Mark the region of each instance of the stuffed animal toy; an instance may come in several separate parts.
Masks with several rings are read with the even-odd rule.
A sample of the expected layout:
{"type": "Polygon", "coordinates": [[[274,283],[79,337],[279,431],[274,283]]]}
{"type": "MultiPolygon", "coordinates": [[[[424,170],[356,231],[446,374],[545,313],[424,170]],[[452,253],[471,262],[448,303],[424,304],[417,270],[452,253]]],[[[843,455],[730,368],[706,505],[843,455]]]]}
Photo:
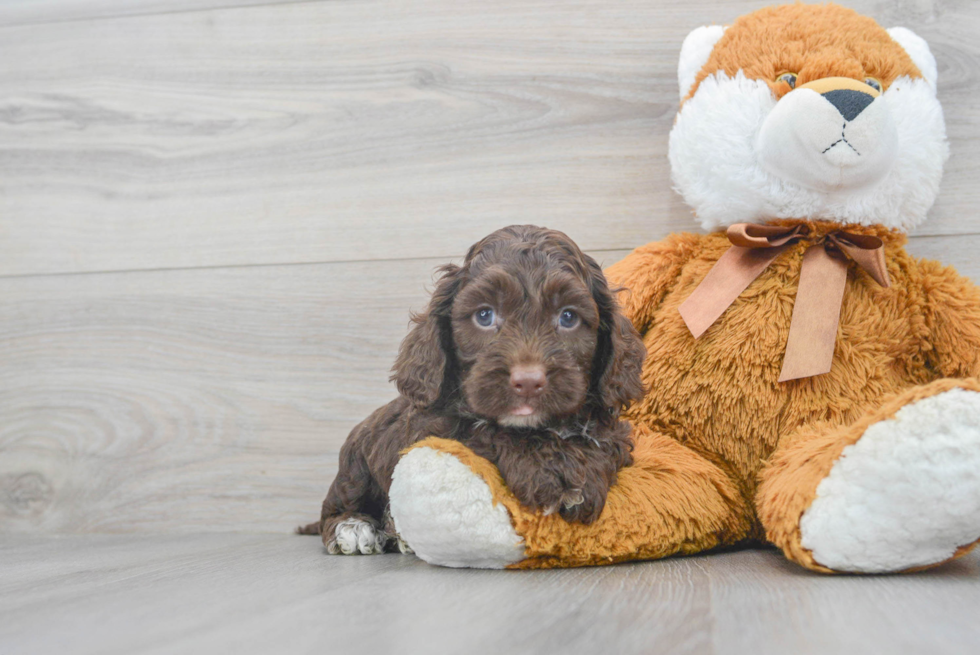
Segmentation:
{"type": "Polygon", "coordinates": [[[942,111],[936,97],[937,65],[925,41],[906,28],[887,29],[839,5],[794,5],[765,8],[725,26],[699,27],[684,40],[678,70],[681,104],[668,144],[673,178],[706,234],[677,234],[639,248],[607,272],[611,282],[630,289],[620,298],[649,351],[642,376],[649,395],[626,413],[633,427],[635,465],[621,470],[600,518],[589,526],[527,511],[508,492],[495,468],[458,443],[430,438],[404,453],[394,473],[389,499],[396,527],[421,558],[445,566],[532,568],[590,565],[695,553],[738,543],[769,541],[793,561],[815,571],[880,573],[932,567],[967,552],[980,538],[980,290],[949,267],[911,257],[904,248],[907,232],[923,221],[936,196],[947,149],[942,111]]]}

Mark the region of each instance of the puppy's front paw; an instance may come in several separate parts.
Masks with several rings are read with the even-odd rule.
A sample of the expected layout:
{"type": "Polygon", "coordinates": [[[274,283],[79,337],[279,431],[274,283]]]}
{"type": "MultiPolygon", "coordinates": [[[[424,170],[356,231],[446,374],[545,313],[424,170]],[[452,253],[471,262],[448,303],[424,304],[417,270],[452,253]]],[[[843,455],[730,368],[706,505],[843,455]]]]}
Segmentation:
{"type": "Polygon", "coordinates": [[[414,551],[397,531],[390,509],[390,505],[385,508],[382,521],[383,527],[383,531],[386,537],[386,544],[394,544],[394,549],[401,554],[414,554],[414,551]]]}
{"type": "Polygon", "coordinates": [[[549,516],[557,511],[561,511],[563,516],[568,511],[584,502],[584,498],[581,489],[566,489],[561,495],[557,502],[545,508],[544,515],[549,516]]]}
{"type": "Polygon", "coordinates": [[[604,506],[605,498],[600,494],[576,488],[566,490],[562,496],[560,511],[562,518],[569,522],[576,521],[586,524],[594,522],[599,516],[604,506]]]}
{"type": "Polygon", "coordinates": [[[361,554],[367,555],[384,553],[386,538],[383,532],[377,529],[370,523],[361,519],[349,518],[338,524],[335,529],[333,538],[324,540],[328,553],[335,555],[340,554],[346,555],[361,554]]]}
{"type": "Polygon", "coordinates": [[[563,494],[561,500],[562,508],[568,510],[584,503],[585,499],[581,489],[568,489],[563,494]]]}

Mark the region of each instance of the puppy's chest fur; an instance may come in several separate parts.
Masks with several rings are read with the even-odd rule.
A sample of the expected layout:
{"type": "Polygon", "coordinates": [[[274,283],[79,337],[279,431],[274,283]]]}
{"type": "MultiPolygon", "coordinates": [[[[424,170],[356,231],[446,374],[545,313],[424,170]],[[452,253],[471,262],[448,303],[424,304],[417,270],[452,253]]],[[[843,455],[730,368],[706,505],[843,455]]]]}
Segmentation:
{"type": "Polygon", "coordinates": [[[466,420],[459,423],[452,437],[462,442],[479,455],[494,462],[512,457],[518,457],[533,461],[545,462],[554,459],[567,460],[569,456],[575,456],[601,448],[600,438],[607,439],[596,429],[595,423],[563,424],[547,425],[531,428],[518,428],[501,426],[492,422],[479,420],[466,420]]]}
{"type": "Polygon", "coordinates": [[[602,425],[595,419],[589,421],[576,417],[567,417],[536,428],[508,428],[490,421],[456,416],[415,408],[403,396],[375,412],[357,427],[344,450],[356,461],[360,452],[380,493],[375,502],[381,507],[387,504],[386,496],[391,483],[392,472],[402,450],[423,439],[433,436],[457,440],[497,466],[506,484],[523,505],[549,513],[559,511],[568,519],[592,521],[601,513],[607,489],[615,482],[617,470],[632,463],[632,443],[629,423],[609,419],[602,425]]]}
{"type": "Polygon", "coordinates": [[[466,420],[460,423],[453,437],[496,465],[508,487],[523,504],[550,513],[558,510],[566,517],[590,522],[598,517],[604,503],[605,491],[614,483],[618,468],[632,464],[630,430],[628,423],[616,421],[602,427],[596,420],[587,421],[575,417],[535,428],[515,428],[500,426],[491,422],[466,420]]]}

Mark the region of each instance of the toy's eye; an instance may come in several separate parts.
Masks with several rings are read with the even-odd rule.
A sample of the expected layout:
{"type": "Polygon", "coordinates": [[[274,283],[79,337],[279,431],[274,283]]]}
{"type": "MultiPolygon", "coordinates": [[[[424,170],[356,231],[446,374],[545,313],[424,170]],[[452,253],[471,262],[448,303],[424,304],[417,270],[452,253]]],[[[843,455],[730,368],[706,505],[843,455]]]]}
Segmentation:
{"type": "Polygon", "coordinates": [[[482,328],[488,328],[493,327],[495,320],[495,313],[493,309],[489,307],[483,307],[474,312],[473,317],[475,323],[482,328]]]}
{"type": "Polygon", "coordinates": [[[579,324],[580,319],[577,313],[570,309],[563,309],[559,315],[559,326],[564,329],[573,329],[579,324]]]}
{"type": "Polygon", "coordinates": [[[775,82],[785,82],[791,89],[795,89],[797,78],[797,74],[789,72],[785,72],[780,74],[775,78],[775,82]]]}
{"type": "Polygon", "coordinates": [[[882,91],[882,85],[880,81],[873,77],[869,77],[864,80],[864,83],[871,87],[880,92],[882,91]]]}

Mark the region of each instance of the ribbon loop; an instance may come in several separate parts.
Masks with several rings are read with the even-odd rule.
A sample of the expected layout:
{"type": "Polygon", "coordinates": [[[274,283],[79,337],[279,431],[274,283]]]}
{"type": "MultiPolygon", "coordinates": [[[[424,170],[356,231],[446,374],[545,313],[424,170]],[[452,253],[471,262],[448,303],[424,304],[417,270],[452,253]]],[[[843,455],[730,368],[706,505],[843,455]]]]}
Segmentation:
{"type": "Polygon", "coordinates": [[[890,279],[888,274],[884,251],[884,242],[878,237],[870,235],[863,235],[853,234],[842,231],[838,231],[828,235],[827,240],[832,243],[870,275],[879,285],[886,288],[890,286],[890,279]]]}
{"type": "MultiPolygon", "coordinates": [[[[793,311],[780,382],[823,374],[830,371],[847,274],[848,260],[853,261],[883,287],[890,286],[883,241],[876,236],[855,234],[839,230],[826,235],[805,252],[802,264],[799,285],[793,311]]],[[[728,228],[727,235],[732,245],[720,258],[691,295],[679,307],[680,314],[695,338],[699,338],[773,261],[792,244],[810,236],[810,229],[805,223],[789,227],[739,223],[728,228]]]]}
{"type": "Polygon", "coordinates": [[[728,227],[727,235],[731,243],[735,246],[746,248],[760,248],[779,247],[792,241],[808,235],[810,229],[804,224],[800,224],[790,229],[784,227],[743,223],[739,223],[728,227]]]}

